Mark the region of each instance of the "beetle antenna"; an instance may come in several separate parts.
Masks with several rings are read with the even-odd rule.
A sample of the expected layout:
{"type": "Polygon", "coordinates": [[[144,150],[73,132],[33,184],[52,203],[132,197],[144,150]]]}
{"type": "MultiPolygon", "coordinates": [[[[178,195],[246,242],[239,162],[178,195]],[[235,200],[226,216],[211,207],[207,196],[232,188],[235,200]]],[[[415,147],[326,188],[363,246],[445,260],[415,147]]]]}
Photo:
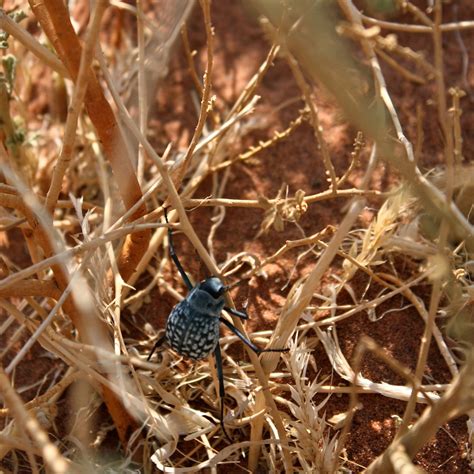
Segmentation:
{"type": "MultiPolygon", "coordinates": [[[[178,270],[189,292],[194,288],[190,280],[180,262],[177,256],[174,248],[173,237],[173,231],[171,227],[168,227],[168,233],[169,251],[170,255],[178,270]]],[[[167,207],[163,207],[164,215],[166,223],[169,224],[167,212],[167,207]]]]}

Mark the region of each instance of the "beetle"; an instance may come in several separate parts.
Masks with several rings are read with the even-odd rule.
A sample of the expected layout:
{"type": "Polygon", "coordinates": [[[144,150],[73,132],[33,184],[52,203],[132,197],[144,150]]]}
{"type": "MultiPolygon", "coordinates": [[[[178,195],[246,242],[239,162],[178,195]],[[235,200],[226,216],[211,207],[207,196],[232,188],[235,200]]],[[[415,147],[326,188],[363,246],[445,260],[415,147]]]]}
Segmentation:
{"type": "MultiPolygon", "coordinates": [[[[155,351],[165,342],[175,351],[181,355],[197,361],[209,357],[212,353],[215,358],[217,374],[219,385],[220,409],[220,424],[225,435],[230,442],[232,441],[225,428],[224,421],[224,402],[225,392],[221,352],[219,344],[220,322],[229,329],[245,344],[258,355],[264,352],[287,352],[288,349],[261,349],[253,343],[229,321],[221,316],[223,310],[243,320],[248,320],[247,312],[236,310],[225,305],[225,294],[233,285],[226,286],[220,278],[213,276],[202,281],[193,286],[189,278],[179,260],[174,248],[172,227],[168,226],[169,253],[189,292],[184,299],[175,305],[168,317],[166,325],[165,333],[154,345],[147,359],[150,360],[155,351]]],[[[167,224],[169,224],[166,207],[164,210],[164,215],[167,224]]]]}

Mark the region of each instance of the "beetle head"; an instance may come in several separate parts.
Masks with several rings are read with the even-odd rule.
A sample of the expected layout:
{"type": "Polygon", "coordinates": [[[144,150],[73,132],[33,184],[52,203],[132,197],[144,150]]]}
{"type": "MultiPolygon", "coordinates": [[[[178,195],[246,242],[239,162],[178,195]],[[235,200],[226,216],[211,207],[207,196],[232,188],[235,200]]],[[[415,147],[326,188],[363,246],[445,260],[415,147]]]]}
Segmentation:
{"type": "Polygon", "coordinates": [[[216,300],[220,298],[225,292],[227,288],[219,278],[215,277],[210,277],[199,284],[199,289],[206,292],[216,300]]]}
{"type": "Polygon", "coordinates": [[[206,314],[213,317],[219,317],[225,304],[225,301],[223,296],[226,290],[226,287],[218,277],[211,277],[201,282],[192,289],[186,299],[187,299],[193,310],[206,314]]]}

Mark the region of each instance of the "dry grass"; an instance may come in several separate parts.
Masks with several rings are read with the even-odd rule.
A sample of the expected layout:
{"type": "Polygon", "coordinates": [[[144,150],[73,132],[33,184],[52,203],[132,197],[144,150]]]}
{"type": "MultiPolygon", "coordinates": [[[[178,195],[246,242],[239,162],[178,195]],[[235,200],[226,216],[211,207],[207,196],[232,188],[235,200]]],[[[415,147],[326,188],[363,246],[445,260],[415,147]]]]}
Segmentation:
{"type": "MultiPolygon", "coordinates": [[[[474,410],[471,291],[473,229],[465,209],[468,179],[459,184],[454,178],[460,168],[471,177],[473,172],[462,165],[461,90],[447,89],[443,78],[441,32],[473,27],[472,22],[444,25],[440,0],[430,17],[409,2],[402,2],[421,25],[403,25],[361,16],[350,0],[339,0],[338,21],[325,5],[308,7],[296,0],[289,12],[278,2],[252,1],[254,9],[266,15],[265,30],[272,43],[266,59],[225,114],[214,106],[212,83],[214,48],[210,0],[200,0],[207,47],[204,78],[197,73],[185,28],[179,32],[191,9],[176,14],[163,39],[159,38],[160,27],[143,14],[141,1],[135,8],[120,2],[96,2],[81,47],[61,0],[21,6],[41,24],[37,36],[30,36],[23,24],[0,11],[0,27],[10,34],[6,53],[17,59],[12,69],[4,62],[0,164],[4,179],[0,186],[1,224],[3,231],[18,230],[32,263],[19,268],[4,253],[1,260],[0,305],[3,311],[0,389],[3,400],[0,457],[9,469],[58,472],[131,471],[139,465],[143,471],[188,472],[234,464],[274,472],[335,472],[350,466],[345,446],[360,393],[375,393],[407,402],[397,435],[387,450],[369,468],[370,472],[416,471],[410,460],[444,422],[474,410]],[[242,277],[249,280],[293,248],[312,258],[311,272],[293,283],[274,330],[257,332],[250,337],[264,347],[290,347],[289,354],[265,354],[261,359],[249,350],[247,363],[232,357],[236,336],[221,338],[229,403],[225,423],[237,442],[228,446],[216,420],[216,374],[213,363],[186,364],[179,355],[165,350],[158,364],[145,362],[158,332],[137,313],[155,287],[177,301],[182,297],[168,279],[169,258],[154,259],[166,242],[166,225],[161,221],[163,201],[173,208],[168,220],[185,234],[211,274],[230,277],[246,262],[251,267],[242,277]],[[229,169],[288,138],[304,121],[313,125],[329,184],[328,190],[308,196],[301,190],[289,196],[284,185],[276,197],[245,200],[224,198],[229,169]],[[445,138],[443,172],[435,179],[428,179],[417,167],[416,158],[393,106],[376,55],[397,68],[396,53],[413,61],[435,77],[439,121],[445,138]],[[147,139],[152,89],[147,54],[153,53],[165,69],[179,33],[183,38],[200,102],[195,131],[184,154],[170,145],[161,157],[147,139]],[[236,245],[234,256],[216,264],[212,240],[229,207],[264,209],[260,233],[277,231],[297,223],[315,202],[352,198],[339,225],[287,243],[274,254],[252,258],[236,245]],[[375,318],[379,307],[399,295],[415,308],[425,325],[414,372],[392,359],[376,341],[361,339],[354,362],[346,359],[338,340],[338,323],[362,311],[375,318]],[[228,152],[251,132],[255,121],[258,87],[279,54],[286,58],[307,106],[287,128],[242,153],[228,152]],[[338,177],[321,126],[310,80],[324,84],[368,143],[358,136],[349,167],[338,177]],[[45,70],[55,71],[51,110],[65,110],[64,81],[71,96],[65,121],[34,123],[21,97],[45,70]],[[136,16],[138,48],[125,52],[97,42],[106,8],[136,16]],[[15,375],[19,367],[29,364],[28,354],[35,341],[54,356],[59,372],[31,382],[31,389],[42,393],[24,404],[15,375]],[[388,44],[381,29],[418,29],[434,42],[435,59],[433,65],[412,51],[388,44]],[[359,370],[366,351],[372,352],[406,380],[406,386],[368,380],[359,370]],[[430,342],[434,339],[453,377],[449,384],[430,385],[423,382],[430,342]],[[404,182],[398,190],[385,195],[370,187],[372,175],[380,159],[392,164],[404,182]],[[212,205],[217,216],[204,246],[188,218],[188,209],[212,205]],[[312,351],[321,342],[334,370],[348,385],[339,387],[322,377],[312,351]],[[351,406],[336,419],[325,419],[326,394],[348,393],[351,406]],[[102,458],[102,446],[110,430],[116,428],[123,450],[115,459],[102,458]],[[368,198],[381,202],[375,217],[367,227],[355,227],[368,198]],[[69,420],[59,430],[67,435],[58,440],[57,401],[66,396],[70,405],[69,420]],[[402,254],[418,268],[407,278],[392,264],[402,254]],[[351,293],[351,281],[360,271],[369,277],[364,295],[351,293]],[[204,200],[193,197],[201,184],[211,177],[213,194],[204,200]],[[349,174],[366,166],[359,188],[346,187],[349,174]],[[421,283],[430,283],[431,293],[427,306],[416,292],[421,283]],[[336,257],[342,259],[341,271],[322,286],[336,257]],[[355,44],[366,57],[368,69],[350,53],[355,44]],[[440,313],[448,317],[449,344],[445,330],[438,327],[440,313]],[[414,422],[415,403],[428,405],[422,416],[414,422]],[[340,305],[341,292],[352,294],[352,305],[340,305]],[[138,105],[138,121],[129,114],[134,96],[138,105]],[[103,399],[111,417],[96,415],[103,399]],[[304,47],[310,34],[322,49],[304,47]],[[330,58],[318,53],[328,47],[339,51],[330,58]],[[360,155],[366,145],[371,157],[365,165],[360,155]],[[47,36],[57,54],[42,45],[47,36]],[[26,139],[19,134],[19,121],[26,131],[26,139]],[[148,285],[133,286],[148,276],[148,285]]],[[[425,81],[400,65],[399,72],[406,80],[425,81]]],[[[124,28],[122,41],[135,42],[124,28]]],[[[233,323],[245,333],[240,319],[233,323]]]]}

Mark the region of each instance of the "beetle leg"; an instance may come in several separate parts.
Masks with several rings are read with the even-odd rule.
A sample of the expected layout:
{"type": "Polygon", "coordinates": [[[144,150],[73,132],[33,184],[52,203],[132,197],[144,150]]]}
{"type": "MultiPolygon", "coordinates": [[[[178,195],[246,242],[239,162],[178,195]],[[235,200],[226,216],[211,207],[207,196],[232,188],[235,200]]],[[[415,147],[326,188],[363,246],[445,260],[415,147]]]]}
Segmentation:
{"type": "Polygon", "coordinates": [[[269,349],[262,349],[257,346],[252,342],[246,338],[244,334],[238,330],[235,326],[224,318],[220,317],[220,321],[226,325],[235,335],[241,339],[243,343],[247,345],[250,348],[257,354],[264,352],[286,352],[290,350],[288,348],[282,349],[271,348],[269,349]]]}
{"type": "Polygon", "coordinates": [[[219,385],[220,409],[220,424],[225,435],[231,444],[233,442],[227,432],[225,428],[224,421],[224,402],[225,392],[224,383],[222,362],[222,358],[219,344],[218,343],[214,351],[218,381],[219,385]]]}
{"type": "MultiPolygon", "coordinates": [[[[189,291],[193,290],[193,286],[190,280],[180,262],[176,254],[174,247],[173,240],[173,236],[172,238],[173,232],[171,228],[172,227],[168,227],[168,231],[169,249],[170,255],[178,270],[189,291]]],[[[167,213],[167,208],[163,208],[164,210],[164,215],[166,223],[169,224],[167,213]]]]}
{"type": "Polygon", "coordinates": [[[157,349],[164,343],[166,339],[166,335],[163,335],[162,337],[158,339],[151,351],[148,357],[147,356],[147,361],[149,361],[156,350],[157,349]]]}
{"type": "Polygon", "coordinates": [[[235,309],[228,307],[224,307],[224,310],[233,315],[243,320],[245,320],[249,319],[249,318],[248,314],[244,311],[239,311],[235,309]]]}

